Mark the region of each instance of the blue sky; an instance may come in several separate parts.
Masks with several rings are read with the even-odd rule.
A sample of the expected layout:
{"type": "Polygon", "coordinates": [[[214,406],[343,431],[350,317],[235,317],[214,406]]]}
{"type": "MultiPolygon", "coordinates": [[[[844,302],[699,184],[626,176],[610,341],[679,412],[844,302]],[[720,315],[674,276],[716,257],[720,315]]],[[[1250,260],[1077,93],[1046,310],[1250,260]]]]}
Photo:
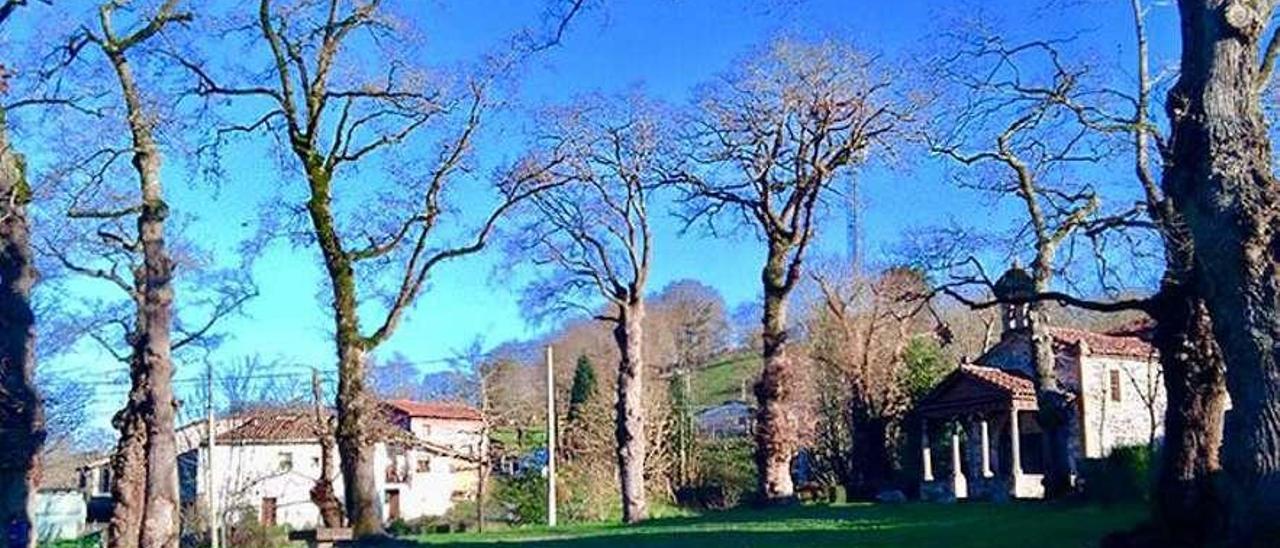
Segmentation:
{"type": "MultiPolygon", "coordinates": [[[[935,36],[955,19],[981,10],[998,19],[1018,23],[1023,36],[1060,36],[1078,31],[1099,63],[1130,65],[1130,21],[1127,0],[1057,2],[1066,6],[1043,11],[1024,0],[993,0],[967,3],[938,0],[821,0],[771,1],[619,0],[595,9],[573,23],[561,46],[536,59],[519,85],[519,110],[503,118],[480,144],[480,163],[491,168],[518,155],[523,120],[538,107],[568,101],[581,93],[621,93],[637,89],[679,107],[693,89],[773,37],[847,40],[901,64],[929,54],[935,36]]],[[[527,324],[518,307],[521,285],[532,273],[518,264],[513,272],[499,271],[498,245],[484,253],[442,266],[393,339],[377,351],[379,357],[401,352],[426,371],[442,366],[424,363],[451,355],[481,337],[487,348],[510,339],[534,336],[547,327],[527,324]]],[[[220,364],[253,354],[294,364],[332,368],[334,355],[324,301],[325,283],[314,249],[277,240],[267,250],[252,270],[262,295],[220,328],[229,336],[213,357],[220,364]]],[[[945,182],[948,166],[918,154],[892,169],[874,166],[861,171],[867,256],[873,265],[911,229],[955,222],[995,229],[1009,216],[1008,203],[992,203],[971,191],[958,190],[945,182]]],[[[190,236],[215,249],[220,261],[233,265],[239,240],[250,235],[260,207],[275,196],[267,189],[301,182],[279,179],[267,138],[240,143],[227,163],[227,179],[215,188],[205,182],[174,183],[191,177],[179,158],[166,166],[173,208],[194,216],[190,236]]],[[[400,2],[399,11],[426,36],[426,46],[409,54],[432,66],[466,61],[497,45],[514,30],[536,22],[541,4],[533,1],[470,0],[455,1],[400,2]]],[[[756,297],[762,248],[749,235],[719,240],[700,233],[680,234],[680,223],[664,214],[657,221],[652,290],[680,278],[695,278],[719,289],[731,305],[756,297]]],[[[1157,5],[1149,24],[1156,59],[1167,61],[1176,48],[1176,14],[1171,6],[1157,5]]],[[[821,226],[818,254],[835,255],[844,248],[843,215],[833,211],[821,226]]],[[[104,356],[84,347],[57,360],[59,367],[97,371],[104,356]]],[[[456,203],[467,219],[482,214],[487,204],[464,193],[456,203]]],[[[32,23],[18,19],[13,37],[28,36],[32,23]]],[[[1097,178],[1129,177],[1129,170],[1098,171],[1097,178]]],[[[117,393],[104,394],[102,404],[116,406],[117,393]]],[[[178,377],[193,377],[197,372],[180,365],[178,377]]],[[[353,178],[379,176],[363,172],[353,178]]]]}

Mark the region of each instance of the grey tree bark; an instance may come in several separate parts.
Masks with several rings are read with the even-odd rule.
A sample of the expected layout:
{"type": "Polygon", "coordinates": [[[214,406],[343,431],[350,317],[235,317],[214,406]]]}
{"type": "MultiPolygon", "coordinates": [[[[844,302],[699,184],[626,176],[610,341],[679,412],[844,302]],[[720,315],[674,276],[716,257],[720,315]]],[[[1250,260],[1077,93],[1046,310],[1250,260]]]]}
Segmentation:
{"type": "MultiPolygon", "coordinates": [[[[0,450],[0,527],[8,531],[16,530],[15,522],[25,524],[26,538],[0,538],[0,546],[31,548],[36,545],[33,505],[41,471],[40,456],[46,437],[43,403],[34,382],[36,333],[30,293],[39,276],[34,266],[27,207],[32,195],[27,177],[24,157],[15,150],[9,140],[6,109],[0,104],[0,436],[7,441],[0,450]]],[[[4,23],[23,2],[7,2],[0,9],[0,24],[4,23]]],[[[8,89],[4,67],[0,63],[0,97],[8,89]]]]}
{"type": "MultiPolygon", "coordinates": [[[[1058,498],[1070,492],[1073,467],[1070,448],[1071,423],[1074,412],[1072,406],[1073,398],[1058,376],[1056,366],[1057,362],[1049,319],[1043,303],[1031,303],[1028,324],[1032,346],[1032,362],[1038,409],[1037,420],[1044,433],[1045,454],[1045,467],[1043,478],[1046,498],[1058,498]]],[[[1037,281],[1037,292],[1047,291],[1048,279],[1046,274],[1052,271],[1051,258],[1042,265],[1039,257],[1033,271],[1037,281]]]]}
{"type": "Polygon", "coordinates": [[[37,278],[32,255],[27,207],[32,195],[26,177],[24,158],[14,150],[8,139],[5,111],[0,105],[0,436],[6,441],[0,449],[0,527],[9,528],[13,522],[27,523],[27,539],[0,538],[0,547],[12,540],[18,540],[14,548],[35,546],[32,506],[40,472],[40,455],[45,437],[43,405],[34,381],[36,332],[31,302],[31,291],[37,278]]]}
{"type": "Polygon", "coordinates": [[[1226,417],[1222,456],[1229,542],[1237,546],[1275,540],[1280,530],[1280,351],[1280,317],[1275,310],[1280,299],[1280,274],[1277,270],[1277,219],[1280,195],[1272,169],[1268,126],[1261,107],[1261,94],[1269,74],[1271,53],[1260,63],[1261,38],[1276,5],[1269,0],[1179,0],[1182,40],[1180,77],[1169,93],[1166,110],[1171,124],[1170,162],[1163,180],[1164,188],[1174,199],[1194,241],[1196,281],[1212,319],[1213,330],[1226,365],[1226,381],[1233,407],[1226,417]]]}
{"type": "Polygon", "coordinates": [[[645,308],[642,296],[634,295],[624,307],[620,307],[619,318],[614,327],[614,337],[620,352],[617,380],[616,419],[616,452],[618,461],[623,507],[623,522],[634,523],[648,519],[648,510],[644,474],[647,445],[645,423],[643,377],[645,369],[643,350],[643,324],[645,308]]]}
{"type": "MultiPolygon", "coordinates": [[[[766,264],[762,270],[764,297],[762,320],[762,354],[764,368],[754,388],[757,404],[756,421],[754,435],[756,444],[755,456],[758,473],[758,489],[765,501],[785,501],[793,497],[794,487],[791,475],[791,461],[798,446],[797,426],[793,408],[795,376],[792,359],[788,351],[787,312],[787,298],[794,284],[788,282],[787,246],[771,243],[766,264]]],[[[797,272],[800,262],[795,260],[794,264],[797,272]]]]}
{"type": "Polygon", "coordinates": [[[161,156],[154,132],[155,116],[144,103],[143,94],[127,54],[131,49],[158,34],[169,22],[190,20],[190,15],[176,11],[178,0],[168,0],[138,29],[122,37],[114,32],[112,16],[118,5],[111,2],[100,7],[101,34],[87,34],[86,41],[96,44],[108,60],[120,87],[132,146],[132,163],[138,179],[137,247],[142,256],[142,265],[135,270],[133,296],[137,306],[135,331],[130,335],[132,349],[131,372],[132,385],[127,404],[114,421],[122,433],[112,465],[116,473],[115,502],[108,538],[112,546],[170,547],[178,544],[179,501],[174,420],[176,405],[172,387],[171,335],[173,291],[172,262],[165,244],[165,224],[168,214],[160,176],[161,156]]]}

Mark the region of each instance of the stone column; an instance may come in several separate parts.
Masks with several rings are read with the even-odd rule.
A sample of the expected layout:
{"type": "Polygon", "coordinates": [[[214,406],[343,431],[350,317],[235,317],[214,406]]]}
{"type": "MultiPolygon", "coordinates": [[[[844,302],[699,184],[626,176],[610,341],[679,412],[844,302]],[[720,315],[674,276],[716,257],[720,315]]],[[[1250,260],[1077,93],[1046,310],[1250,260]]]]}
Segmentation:
{"type": "Polygon", "coordinates": [[[1009,413],[1009,445],[1014,449],[1012,457],[1014,461],[1010,462],[1010,470],[1014,471],[1014,479],[1023,474],[1023,450],[1019,436],[1021,430],[1018,427],[1018,407],[1011,407],[1009,413]]]}
{"type": "Polygon", "coordinates": [[[952,463],[953,491],[956,498],[967,498],[967,484],[966,479],[963,473],[963,462],[960,444],[960,437],[959,433],[953,430],[951,439],[952,443],[952,463]]]}
{"type": "Polygon", "coordinates": [[[991,454],[989,436],[989,427],[987,419],[983,416],[980,420],[981,461],[981,473],[984,478],[990,478],[994,476],[991,465],[991,454]]]}
{"type": "Polygon", "coordinates": [[[923,481],[928,482],[934,481],[930,443],[929,439],[927,419],[921,418],[921,433],[922,461],[923,481]]]}

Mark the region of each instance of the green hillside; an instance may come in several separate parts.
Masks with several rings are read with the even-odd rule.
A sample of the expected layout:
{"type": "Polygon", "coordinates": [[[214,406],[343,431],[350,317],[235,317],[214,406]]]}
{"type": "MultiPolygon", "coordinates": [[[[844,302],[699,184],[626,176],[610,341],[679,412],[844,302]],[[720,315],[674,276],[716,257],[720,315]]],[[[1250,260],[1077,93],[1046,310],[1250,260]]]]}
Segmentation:
{"type": "Polygon", "coordinates": [[[690,382],[692,404],[697,408],[717,405],[729,400],[740,399],[745,381],[747,399],[752,399],[751,389],[762,368],[762,360],[757,352],[738,352],[724,355],[694,372],[690,382]]]}

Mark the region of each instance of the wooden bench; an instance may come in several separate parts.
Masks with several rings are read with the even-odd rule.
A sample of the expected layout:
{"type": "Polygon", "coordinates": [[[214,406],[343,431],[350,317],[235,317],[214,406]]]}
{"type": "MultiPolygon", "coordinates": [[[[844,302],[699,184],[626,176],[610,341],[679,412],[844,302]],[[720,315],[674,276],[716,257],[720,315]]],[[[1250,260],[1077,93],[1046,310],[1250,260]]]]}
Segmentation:
{"type": "Polygon", "coordinates": [[[313,530],[305,530],[293,531],[289,533],[289,539],[292,540],[306,542],[310,548],[331,548],[335,546],[342,546],[349,545],[353,538],[352,530],[349,528],[318,528],[313,530]]]}

